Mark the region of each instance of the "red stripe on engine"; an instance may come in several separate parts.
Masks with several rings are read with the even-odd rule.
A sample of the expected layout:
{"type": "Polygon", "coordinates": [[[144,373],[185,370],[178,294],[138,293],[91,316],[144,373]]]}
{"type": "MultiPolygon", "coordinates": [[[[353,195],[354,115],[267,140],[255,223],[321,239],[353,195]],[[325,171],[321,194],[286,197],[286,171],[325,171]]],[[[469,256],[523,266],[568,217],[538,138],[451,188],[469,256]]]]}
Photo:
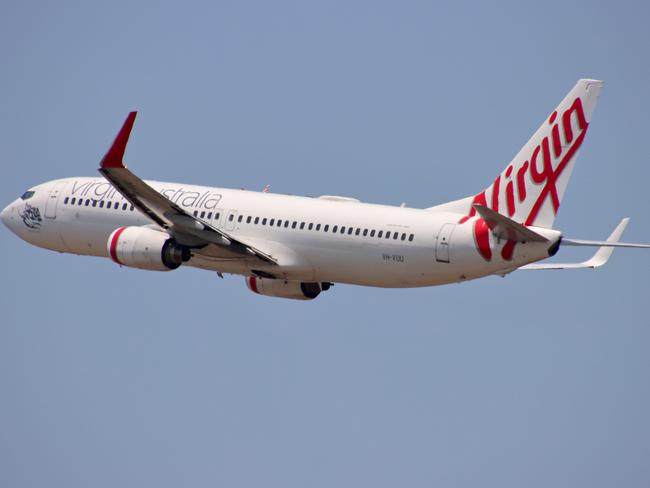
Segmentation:
{"type": "Polygon", "coordinates": [[[127,227],[121,227],[114,232],[111,241],[109,248],[109,253],[112,260],[118,264],[122,265],[117,256],[117,245],[121,234],[127,227]]]}
{"type": "Polygon", "coordinates": [[[250,287],[253,292],[259,294],[258,287],[257,289],[256,277],[252,276],[248,278],[250,287]]]}

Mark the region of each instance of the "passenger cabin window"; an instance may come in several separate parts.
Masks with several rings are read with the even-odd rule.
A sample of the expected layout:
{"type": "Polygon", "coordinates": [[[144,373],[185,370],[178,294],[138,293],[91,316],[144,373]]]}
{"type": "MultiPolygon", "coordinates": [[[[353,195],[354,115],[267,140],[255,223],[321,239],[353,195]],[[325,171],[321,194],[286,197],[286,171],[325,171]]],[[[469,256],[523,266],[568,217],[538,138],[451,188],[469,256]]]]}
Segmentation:
{"type": "Polygon", "coordinates": [[[364,229],[363,231],[363,235],[364,237],[367,236],[368,232],[368,229],[364,229]]]}
{"type": "Polygon", "coordinates": [[[241,214],[238,218],[238,223],[241,223],[243,219],[243,217],[241,214]]]}
{"type": "Polygon", "coordinates": [[[375,229],[371,230],[370,235],[372,237],[376,236],[375,235],[375,230],[373,230],[375,229]]]}
{"type": "Polygon", "coordinates": [[[401,239],[403,242],[406,238],[406,234],[404,233],[402,233],[401,239]]]}
{"type": "Polygon", "coordinates": [[[252,217],[250,216],[248,216],[246,220],[246,223],[249,224],[251,223],[252,217]]]}
{"type": "Polygon", "coordinates": [[[205,218],[205,213],[206,215],[205,211],[202,211],[200,215],[202,216],[200,217],[201,219],[205,218]]]}
{"type": "Polygon", "coordinates": [[[122,209],[124,212],[127,208],[127,203],[124,203],[122,207],[122,209]]]}
{"type": "Polygon", "coordinates": [[[324,232],[328,232],[329,228],[329,224],[326,224],[324,227],[324,232]]]}
{"type": "Polygon", "coordinates": [[[410,234],[409,237],[409,242],[412,242],[414,238],[414,234],[410,234]]]}
{"type": "Polygon", "coordinates": [[[389,239],[391,234],[389,231],[387,231],[385,237],[387,239],[389,239]]]}
{"type": "Polygon", "coordinates": [[[273,219],[270,219],[269,224],[271,226],[273,226],[275,222],[275,219],[271,218],[273,219]]]}
{"type": "Polygon", "coordinates": [[[267,218],[263,218],[262,221],[262,225],[266,225],[267,221],[267,218]]]}
{"type": "Polygon", "coordinates": [[[130,207],[130,211],[134,211],[134,207],[132,204],[130,207]]]}
{"type": "Polygon", "coordinates": [[[103,200],[99,202],[99,207],[102,208],[104,207],[104,202],[103,200]]]}
{"type": "Polygon", "coordinates": [[[277,221],[277,227],[281,227],[282,223],[282,221],[283,220],[279,219],[277,221]]]}
{"type": "Polygon", "coordinates": [[[316,227],[316,229],[314,230],[319,231],[321,227],[321,224],[317,224],[316,227]]]}
{"type": "Polygon", "coordinates": [[[284,225],[285,228],[288,228],[290,222],[287,220],[285,220],[284,225]]]}
{"type": "Polygon", "coordinates": [[[305,226],[305,222],[301,222],[300,227],[301,230],[303,230],[305,226]]]}
{"type": "Polygon", "coordinates": [[[255,217],[254,222],[254,223],[256,226],[259,222],[259,217],[255,217]]]}
{"type": "Polygon", "coordinates": [[[353,233],[354,229],[351,227],[349,228],[348,229],[348,235],[350,235],[353,233]]]}
{"type": "Polygon", "coordinates": [[[231,213],[229,216],[228,220],[231,222],[234,220],[234,214],[231,213]]]}
{"type": "Polygon", "coordinates": [[[97,205],[97,200],[92,200],[92,207],[96,207],[97,205]]]}
{"type": "Polygon", "coordinates": [[[292,229],[295,229],[297,225],[297,222],[295,221],[293,221],[292,225],[292,229]]]}
{"type": "Polygon", "coordinates": [[[397,233],[396,231],[393,235],[393,239],[396,240],[398,239],[399,235],[398,231],[397,233]]]}
{"type": "Polygon", "coordinates": [[[69,200],[69,199],[67,196],[64,200],[64,204],[68,204],[69,200]]]}
{"type": "Polygon", "coordinates": [[[119,202],[115,202],[114,205],[114,209],[116,209],[116,211],[119,207],[119,202]]]}
{"type": "Polygon", "coordinates": [[[335,233],[337,232],[338,228],[338,226],[334,226],[332,232],[335,233]]]}
{"type": "Polygon", "coordinates": [[[383,231],[379,230],[377,236],[378,234],[378,238],[381,238],[383,234],[383,231]]]}

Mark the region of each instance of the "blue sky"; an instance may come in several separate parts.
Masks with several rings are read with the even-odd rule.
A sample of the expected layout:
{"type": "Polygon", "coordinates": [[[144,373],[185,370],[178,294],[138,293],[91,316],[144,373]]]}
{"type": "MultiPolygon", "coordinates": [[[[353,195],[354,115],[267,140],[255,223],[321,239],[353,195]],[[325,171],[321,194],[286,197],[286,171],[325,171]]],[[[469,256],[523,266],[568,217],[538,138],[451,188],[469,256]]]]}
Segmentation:
{"type": "MultiPolygon", "coordinates": [[[[440,288],[388,290],[339,285],[309,304],[261,297],[249,293],[242,278],[189,270],[163,274],[118,268],[108,260],[63,255],[31,247],[3,228],[0,237],[5,259],[0,277],[0,485],[16,487],[202,486],[339,487],[356,486],[647,487],[650,480],[649,290],[650,254],[638,250],[616,251],[608,265],[598,271],[526,272],[440,288]]],[[[4,176],[0,181],[0,205],[6,205],[33,184],[63,176],[92,175],[128,111],[140,110],[125,160],[143,178],[252,189],[307,195],[340,194],[371,202],[424,207],[476,193],[489,184],[579,77],[603,78],[605,87],[555,225],[571,237],[602,239],[624,215],[632,218],[624,239],[650,243],[647,132],[649,61],[648,7],[642,2],[473,3],[395,2],[9,2],[0,18],[1,93],[0,138],[4,176]]],[[[557,258],[578,260],[589,253],[563,249],[557,258]]]]}

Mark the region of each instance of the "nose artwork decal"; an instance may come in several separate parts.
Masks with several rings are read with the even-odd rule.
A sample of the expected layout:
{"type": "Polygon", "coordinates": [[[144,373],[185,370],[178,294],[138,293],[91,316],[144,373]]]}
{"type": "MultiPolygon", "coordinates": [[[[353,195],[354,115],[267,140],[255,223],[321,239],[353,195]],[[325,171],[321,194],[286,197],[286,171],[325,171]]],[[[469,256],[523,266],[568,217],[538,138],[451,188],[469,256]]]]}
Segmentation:
{"type": "Polygon", "coordinates": [[[39,208],[26,204],[23,211],[19,214],[25,226],[33,230],[39,230],[41,225],[42,220],[39,208]]]}

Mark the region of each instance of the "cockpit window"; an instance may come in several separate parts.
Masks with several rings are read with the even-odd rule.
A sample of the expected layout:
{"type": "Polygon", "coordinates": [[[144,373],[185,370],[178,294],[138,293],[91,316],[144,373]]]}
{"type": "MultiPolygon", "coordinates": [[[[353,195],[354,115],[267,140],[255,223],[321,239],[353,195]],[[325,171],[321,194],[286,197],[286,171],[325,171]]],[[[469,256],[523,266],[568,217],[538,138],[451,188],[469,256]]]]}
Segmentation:
{"type": "Polygon", "coordinates": [[[21,197],[22,200],[27,200],[34,196],[35,192],[33,191],[26,191],[21,197]]]}

